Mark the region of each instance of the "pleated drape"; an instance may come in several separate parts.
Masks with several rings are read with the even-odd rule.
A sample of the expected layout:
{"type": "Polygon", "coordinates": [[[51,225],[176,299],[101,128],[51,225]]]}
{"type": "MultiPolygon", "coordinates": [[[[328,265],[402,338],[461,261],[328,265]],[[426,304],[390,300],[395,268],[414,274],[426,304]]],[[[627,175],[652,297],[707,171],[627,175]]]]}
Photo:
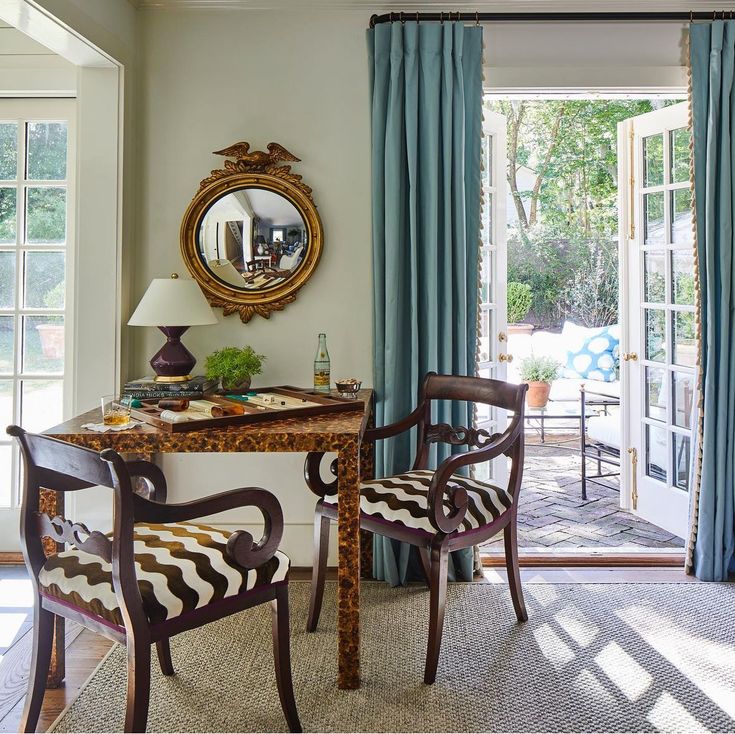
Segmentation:
{"type": "MultiPolygon", "coordinates": [[[[377,394],[376,424],[383,425],[399,420],[414,409],[421,380],[427,371],[458,375],[475,375],[476,364],[481,182],[482,96],[482,27],[453,23],[382,23],[368,31],[371,103],[374,314],[374,384],[377,394]]],[[[374,548],[374,575],[395,585],[406,581],[409,563],[408,548],[376,536],[374,548]]],[[[381,442],[376,448],[376,472],[379,477],[410,469],[414,451],[413,434],[381,442]]],[[[472,406],[468,404],[441,404],[435,420],[468,427],[473,422],[472,406]]],[[[469,580],[472,574],[472,549],[452,555],[459,575],[469,580]]],[[[449,454],[446,446],[432,457],[434,465],[449,454]]]]}
{"type": "Polygon", "coordinates": [[[710,22],[690,26],[690,46],[693,159],[699,298],[701,404],[698,441],[699,475],[694,489],[692,554],[689,559],[697,576],[705,580],[725,580],[733,565],[735,546],[735,364],[734,273],[735,151],[733,147],[735,119],[735,21],[710,22]]]}

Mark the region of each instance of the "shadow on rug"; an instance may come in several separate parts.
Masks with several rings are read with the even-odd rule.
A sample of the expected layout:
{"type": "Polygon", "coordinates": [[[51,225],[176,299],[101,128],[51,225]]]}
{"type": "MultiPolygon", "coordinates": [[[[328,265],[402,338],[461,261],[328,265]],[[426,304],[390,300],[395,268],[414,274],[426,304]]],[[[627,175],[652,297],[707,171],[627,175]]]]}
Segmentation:
{"type": "MultiPolygon", "coordinates": [[[[335,583],[328,583],[319,632],[304,633],[308,605],[309,583],[290,583],[294,687],[302,723],[306,731],[731,731],[735,729],[735,624],[735,585],[719,584],[526,584],[525,593],[530,619],[525,625],[516,624],[507,588],[496,584],[450,584],[444,638],[435,686],[422,684],[428,618],[428,592],[422,586],[392,589],[377,583],[362,584],[362,687],[359,691],[339,691],[336,687],[335,583]]],[[[176,677],[163,678],[154,657],[149,732],[285,731],[273,673],[269,605],[265,605],[171,639],[176,677]]],[[[124,649],[116,647],[55,727],[56,732],[122,731],[126,681],[124,649]]]]}

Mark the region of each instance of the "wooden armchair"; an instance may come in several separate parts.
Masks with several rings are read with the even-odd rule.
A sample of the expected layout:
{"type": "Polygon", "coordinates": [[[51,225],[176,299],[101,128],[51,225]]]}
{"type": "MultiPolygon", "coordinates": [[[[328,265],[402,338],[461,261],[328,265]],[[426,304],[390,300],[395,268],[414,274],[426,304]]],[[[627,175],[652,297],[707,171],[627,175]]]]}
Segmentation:
{"type": "MultiPolygon", "coordinates": [[[[527,621],[518,566],[516,517],[522,477],[524,450],[524,405],[527,386],[471,377],[446,376],[429,373],[422,384],[416,410],[396,424],[367,430],[363,441],[370,442],[391,437],[417,427],[417,451],[412,469],[400,475],[367,481],[361,485],[361,528],[417,546],[430,590],[430,625],[424,677],[426,683],[434,683],[439,658],[446,598],[448,552],[485,542],[503,529],[507,571],[514,610],[519,621],[527,621]],[[483,403],[514,412],[506,432],[490,435],[484,430],[431,423],[431,405],[436,399],[483,403]],[[507,487],[456,474],[463,467],[488,461],[504,455],[512,461],[507,487]],[[449,456],[435,471],[427,469],[430,445],[437,442],[469,447],[467,451],[449,456]]],[[[330,524],[338,516],[337,482],[325,483],[320,476],[320,462],[323,454],[313,453],[306,458],[305,473],[307,484],[318,497],[315,514],[315,545],[311,597],[307,629],[313,632],[317,626],[323,598],[330,524]]],[[[336,476],[336,461],[330,469],[336,476]]]]}
{"type": "Polygon", "coordinates": [[[25,478],[21,511],[21,545],[35,592],[33,657],[21,730],[34,731],[38,721],[51,654],[55,615],[60,615],[127,647],[128,673],[125,731],[145,732],[149,701],[151,645],[155,643],[163,675],[174,675],[169,645],[169,637],[267,601],[272,601],[275,668],[280,700],[290,731],[302,731],[292,689],[289,636],[288,581],[289,559],[277,550],[283,533],[283,515],[276,496],[261,488],[241,488],[182,504],[166,504],[166,480],[160,469],[148,461],[126,461],[112,449],[97,452],[11,426],[6,431],[19,442],[24,464],[25,478]],[[59,516],[52,518],[38,510],[41,490],[68,492],[94,486],[112,488],[114,501],[113,530],[111,537],[59,516]],[[255,506],[264,514],[265,532],[257,544],[250,533],[240,530],[233,533],[186,521],[243,506],[255,506]],[[56,541],[56,553],[46,558],[42,537],[56,541]],[[137,479],[142,479],[149,490],[149,499],[133,491],[137,479]],[[74,544],[64,551],[64,542],[74,544]]]}

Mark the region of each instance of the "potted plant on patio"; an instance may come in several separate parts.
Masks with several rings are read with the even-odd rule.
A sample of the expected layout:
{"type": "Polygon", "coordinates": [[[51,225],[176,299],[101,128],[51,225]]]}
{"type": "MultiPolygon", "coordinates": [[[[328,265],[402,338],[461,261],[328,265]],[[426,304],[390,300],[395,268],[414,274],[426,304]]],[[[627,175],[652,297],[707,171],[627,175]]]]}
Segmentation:
{"type": "Polygon", "coordinates": [[[532,295],[531,286],[526,283],[514,282],[508,282],[507,287],[507,311],[508,333],[526,333],[530,334],[533,330],[533,324],[521,323],[530,310],[532,303],[532,295]]]}
{"type": "Polygon", "coordinates": [[[205,364],[206,378],[219,380],[221,391],[228,393],[243,393],[249,391],[252,376],[261,374],[265,356],[256,353],[251,346],[239,347],[230,346],[215,351],[206,358],[205,364]]]}
{"type": "Polygon", "coordinates": [[[559,377],[561,366],[557,361],[549,357],[539,357],[532,355],[520,361],[520,377],[529,387],[526,397],[528,408],[543,408],[547,405],[552,382],[559,377]]]}

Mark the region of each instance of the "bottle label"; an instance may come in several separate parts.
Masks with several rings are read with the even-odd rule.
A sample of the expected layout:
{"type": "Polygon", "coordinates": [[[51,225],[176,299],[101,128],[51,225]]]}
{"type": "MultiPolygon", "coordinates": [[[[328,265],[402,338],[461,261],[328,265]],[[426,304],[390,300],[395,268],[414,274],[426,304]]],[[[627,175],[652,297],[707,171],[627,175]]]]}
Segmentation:
{"type": "Polygon", "coordinates": [[[330,371],[321,370],[323,371],[314,371],[314,387],[324,389],[324,388],[329,389],[330,383],[330,371]]]}

